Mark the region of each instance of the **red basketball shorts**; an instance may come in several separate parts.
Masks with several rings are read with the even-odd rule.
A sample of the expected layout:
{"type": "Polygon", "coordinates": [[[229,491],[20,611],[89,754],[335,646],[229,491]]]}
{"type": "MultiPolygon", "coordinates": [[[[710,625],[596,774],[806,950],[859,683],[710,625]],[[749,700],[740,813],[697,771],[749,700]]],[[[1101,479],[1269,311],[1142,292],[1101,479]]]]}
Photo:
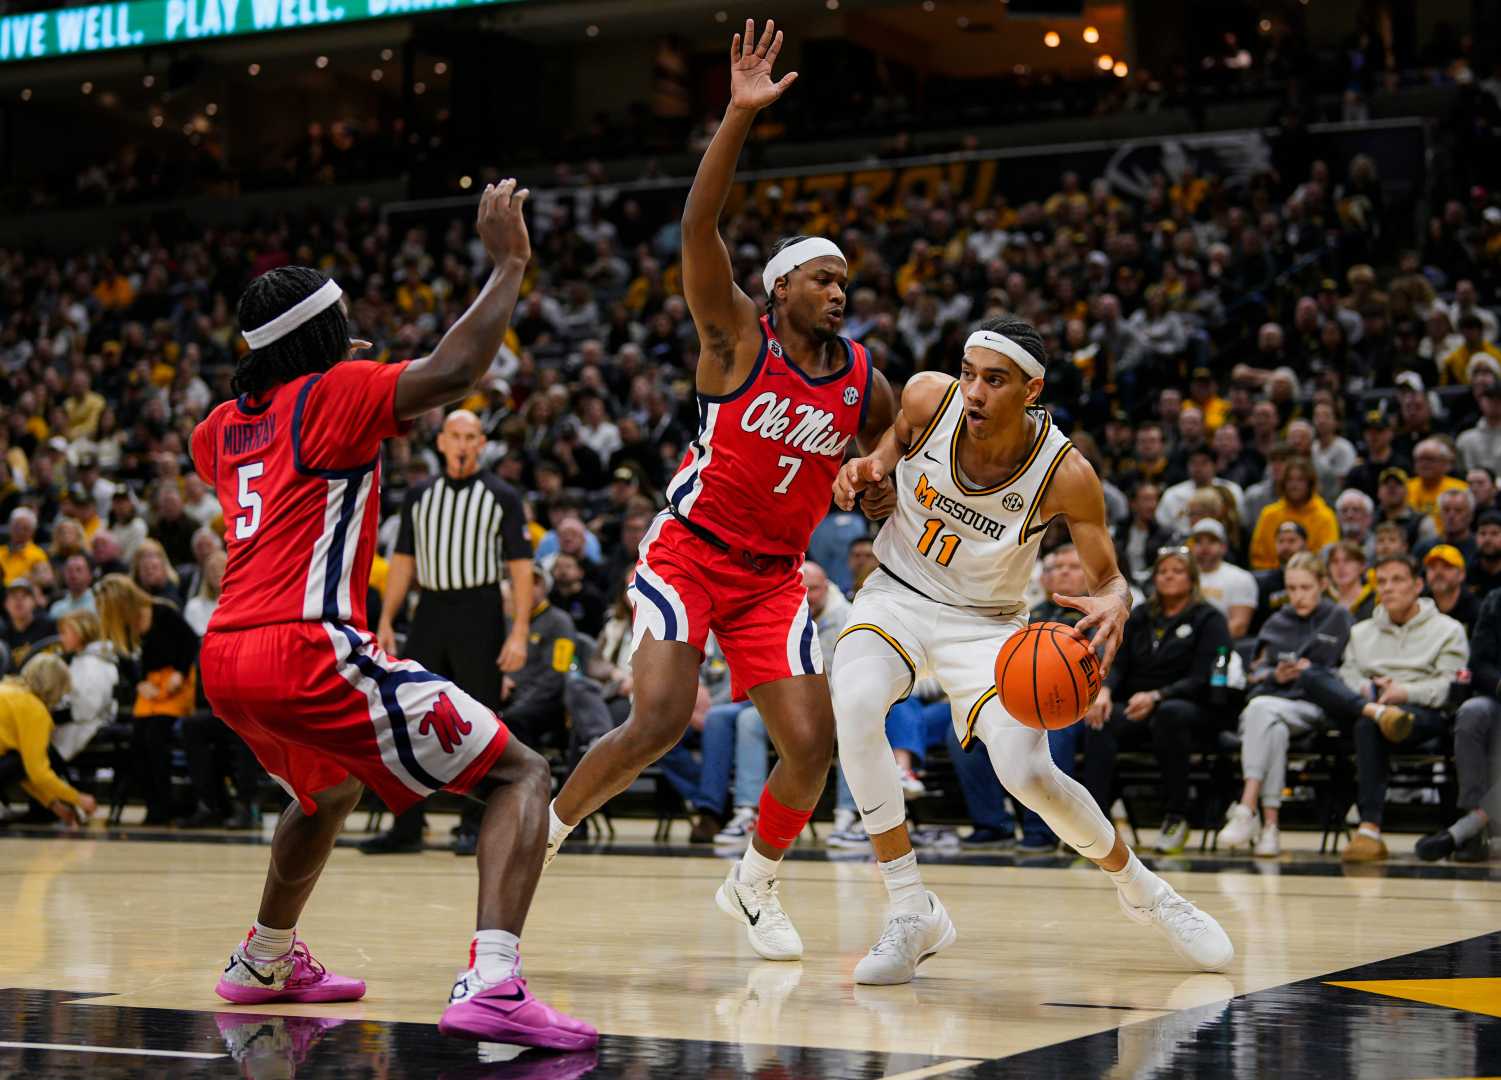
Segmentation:
{"type": "Polygon", "coordinates": [[[200,660],[204,691],[216,714],[241,736],[270,775],[311,814],[317,809],[312,797],[354,776],[371,789],[397,814],[441,788],[464,793],[488,772],[508,742],[509,732],[496,715],[452,683],[407,660],[395,660],[382,651],[368,632],[338,623],[295,622],[230,632],[210,632],[204,639],[200,660]]]}
{"type": "Polygon", "coordinates": [[[639,560],[629,591],[634,610],[634,640],[638,646],[648,630],[655,639],[684,642],[703,652],[709,632],[713,633],[729,667],[733,699],[744,700],[749,690],[768,682],[824,672],[817,632],[801,576],[801,559],[769,559],[759,571],[734,554],[725,552],[699,538],[665,512],[656,519],[642,541],[639,560]]]}

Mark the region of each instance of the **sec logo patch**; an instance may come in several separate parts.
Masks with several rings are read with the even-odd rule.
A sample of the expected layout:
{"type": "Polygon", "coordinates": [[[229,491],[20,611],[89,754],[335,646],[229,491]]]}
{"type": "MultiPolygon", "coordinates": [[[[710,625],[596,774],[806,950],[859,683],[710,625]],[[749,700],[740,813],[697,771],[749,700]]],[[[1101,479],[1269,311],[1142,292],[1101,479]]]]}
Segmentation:
{"type": "Polygon", "coordinates": [[[772,339],[769,343],[768,347],[771,354],[780,359],[784,354],[782,346],[778,340],[772,339]]]}
{"type": "Polygon", "coordinates": [[[843,397],[844,403],[848,406],[853,406],[858,402],[860,394],[858,390],[853,386],[849,386],[844,390],[843,397]]]}
{"type": "Polygon", "coordinates": [[[1017,492],[1012,492],[1005,495],[1002,500],[1002,505],[1005,510],[1012,512],[1016,512],[1022,509],[1023,505],[1023,499],[1017,492]]]}

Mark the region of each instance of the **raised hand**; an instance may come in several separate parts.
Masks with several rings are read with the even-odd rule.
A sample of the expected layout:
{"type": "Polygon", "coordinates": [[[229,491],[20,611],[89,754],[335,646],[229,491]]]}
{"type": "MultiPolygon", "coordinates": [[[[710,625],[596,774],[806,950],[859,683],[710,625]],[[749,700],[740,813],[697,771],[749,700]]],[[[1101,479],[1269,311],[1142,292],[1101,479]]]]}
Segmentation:
{"type": "Polygon", "coordinates": [[[747,19],[743,35],[738,33],[733,36],[730,58],[731,106],[758,111],[775,102],[798,78],[797,72],[790,72],[777,81],[772,78],[772,69],[782,45],[783,35],[775,29],[774,20],[768,20],[758,41],[755,35],[753,20],[747,19]]]}
{"type": "Polygon", "coordinates": [[[528,232],[522,212],[524,203],[529,194],[529,189],[518,189],[515,178],[508,178],[497,184],[487,185],[481,197],[477,215],[477,230],[489,256],[497,266],[510,260],[524,264],[529,260],[531,252],[528,232]]]}

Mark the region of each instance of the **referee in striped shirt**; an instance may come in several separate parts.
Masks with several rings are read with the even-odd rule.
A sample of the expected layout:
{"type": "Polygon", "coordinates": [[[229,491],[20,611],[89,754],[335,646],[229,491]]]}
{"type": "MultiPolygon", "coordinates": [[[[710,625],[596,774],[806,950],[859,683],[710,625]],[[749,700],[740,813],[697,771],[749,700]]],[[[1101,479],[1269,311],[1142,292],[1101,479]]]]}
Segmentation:
{"type": "MultiPolygon", "coordinates": [[[[532,554],[520,495],[493,474],[479,472],[479,458],[486,441],[479,419],[467,409],[448,414],[436,442],[445,464],[443,475],[411,490],[404,501],[398,538],[390,563],[377,638],[382,649],[397,656],[393,622],[414,582],[421,592],[404,653],[437,675],[446,676],[481,703],[499,712],[503,672],[518,672],[526,661],[533,587],[532,554]],[[501,591],[502,569],[509,573],[516,600],[510,633],[505,635],[501,591]]],[[[421,803],[398,817],[391,830],[364,842],[360,850],[373,854],[420,851],[425,821],[421,803]]],[[[454,850],[472,854],[477,817],[466,812],[454,850]]]]}

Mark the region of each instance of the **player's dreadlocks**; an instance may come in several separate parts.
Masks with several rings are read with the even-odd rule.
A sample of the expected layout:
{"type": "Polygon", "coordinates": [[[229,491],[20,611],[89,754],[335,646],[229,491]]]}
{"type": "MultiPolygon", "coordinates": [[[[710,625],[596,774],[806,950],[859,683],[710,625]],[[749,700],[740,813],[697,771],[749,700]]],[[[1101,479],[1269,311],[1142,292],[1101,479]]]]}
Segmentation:
{"type": "Polygon", "coordinates": [[[1046,367],[1048,360],[1046,349],[1041,335],[1033,325],[1023,320],[1002,314],[979,323],[978,329],[1003,335],[1020,345],[1040,363],[1046,367]]]}
{"type": "MultiPolygon", "coordinates": [[[[773,246],[770,254],[773,258],[784,249],[792,245],[811,238],[806,235],[793,235],[777,241],[773,246]]],[[[776,300],[774,292],[766,297],[767,314],[774,314],[776,300]]]]}
{"type": "MultiPolygon", "coordinates": [[[[346,356],[349,348],[348,320],[341,304],[336,303],[277,341],[246,353],[238,362],[231,383],[236,393],[256,397],[301,375],[326,370],[346,356]]],[[[237,316],[241,330],[258,328],[277,317],[323,286],[328,277],[309,267],[290,266],[273,269],[251,281],[238,301],[237,316]]]]}

